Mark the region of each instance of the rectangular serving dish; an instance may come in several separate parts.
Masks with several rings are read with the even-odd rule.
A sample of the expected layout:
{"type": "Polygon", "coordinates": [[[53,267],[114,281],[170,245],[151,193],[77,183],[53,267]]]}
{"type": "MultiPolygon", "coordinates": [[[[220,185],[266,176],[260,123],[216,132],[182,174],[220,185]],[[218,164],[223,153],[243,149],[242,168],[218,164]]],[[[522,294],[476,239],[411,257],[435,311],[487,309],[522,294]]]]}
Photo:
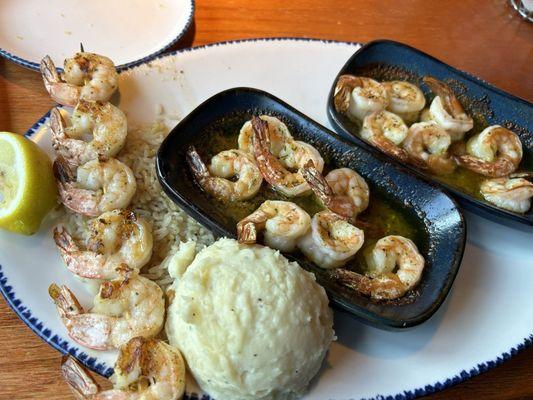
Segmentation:
{"type": "Polygon", "coordinates": [[[286,124],[295,138],[309,143],[316,147],[331,167],[349,167],[359,172],[369,184],[371,196],[380,196],[407,215],[416,223],[420,233],[415,240],[427,263],[415,300],[393,303],[381,303],[373,301],[337,283],[326,270],[319,268],[299,254],[286,254],[288,258],[297,261],[304,268],[314,273],[318,281],[326,290],[333,305],[374,326],[387,329],[411,327],[421,323],[435,313],[449,292],[461,262],[465,243],[465,227],[462,215],[453,199],[436,187],[423,181],[388,162],[385,158],[347,142],[287,104],[266,92],[249,88],[236,88],[224,91],[205,101],[180,122],[169,134],[158,151],[156,165],[158,178],[166,194],[190,215],[219,236],[236,237],[235,225],[229,220],[223,208],[213,206],[214,200],[196,185],[186,161],[186,150],[193,144],[202,153],[202,138],[211,138],[210,134],[223,130],[229,120],[238,120],[241,125],[255,115],[267,114],[278,117],[286,124]]]}
{"type": "MultiPolygon", "coordinates": [[[[394,162],[403,165],[397,160],[376,148],[356,134],[352,133],[354,126],[347,118],[336,111],[333,102],[333,95],[338,76],[346,74],[365,76],[378,80],[406,80],[419,86],[424,92],[427,99],[431,97],[428,89],[422,82],[423,76],[430,75],[446,82],[452,87],[467,112],[474,117],[475,124],[473,128],[498,124],[512,130],[521,138],[524,154],[520,167],[533,172],[533,104],[503,91],[473,76],[446,64],[419,50],[399,42],[387,40],[377,40],[368,43],[357,50],[341,69],[333,82],[327,105],[328,116],[336,132],[343,138],[355,144],[360,145],[373,152],[382,154],[394,162]]],[[[404,165],[419,176],[436,184],[452,193],[463,207],[487,218],[506,225],[528,229],[527,225],[533,226],[533,207],[524,215],[501,209],[481,199],[477,198],[410,165],[404,165]],[[520,226],[517,222],[526,226],[520,226]]]]}

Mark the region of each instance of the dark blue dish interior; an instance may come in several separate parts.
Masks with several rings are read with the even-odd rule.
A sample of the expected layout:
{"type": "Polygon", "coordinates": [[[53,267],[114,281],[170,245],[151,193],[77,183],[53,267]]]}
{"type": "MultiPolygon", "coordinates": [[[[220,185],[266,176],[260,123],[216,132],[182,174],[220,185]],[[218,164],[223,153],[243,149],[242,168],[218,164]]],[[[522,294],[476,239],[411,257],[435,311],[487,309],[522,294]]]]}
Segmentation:
{"type": "MultiPolygon", "coordinates": [[[[473,116],[475,121],[474,130],[497,124],[504,126],[518,134],[522,142],[524,154],[520,167],[523,170],[533,171],[533,104],[500,90],[477,78],[456,69],[416,49],[401,43],[387,40],[377,40],[364,45],[347,61],[333,82],[328,101],[328,116],[337,133],[346,140],[364,147],[375,153],[384,154],[353,132],[354,126],[347,118],[336,111],[333,102],[333,93],[338,76],[348,74],[372,77],[378,81],[387,80],[406,80],[419,85],[429,101],[433,96],[422,82],[423,76],[430,75],[446,82],[451,86],[467,112],[473,116]]],[[[525,215],[503,210],[433,177],[411,166],[405,166],[418,175],[439,185],[452,193],[465,208],[500,223],[529,230],[528,226],[533,226],[533,212],[531,208],[525,215]]],[[[395,163],[401,163],[388,155],[384,155],[395,163]]]]}
{"type": "Polygon", "coordinates": [[[201,141],[213,133],[223,130],[229,120],[238,120],[241,125],[254,115],[269,114],[279,118],[286,123],[294,137],[314,145],[331,167],[345,166],[357,170],[369,184],[371,192],[371,202],[374,195],[384,199],[412,219],[419,232],[415,240],[427,263],[421,282],[412,297],[394,302],[375,302],[335,282],[328,272],[317,267],[302,256],[288,254],[288,258],[298,261],[302,267],[316,274],[317,280],[326,290],[333,305],[374,326],[388,329],[414,326],[428,319],[443,302],[451,287],[462,258],[465,240],[465,228],[462,215],[451,198],[433,185],[426,183],[392,164],[383,157],[347,142],[282,101],[263,91],[247,88],[237,88],[222,92],[205,101],[176,126],[162,144],[157,155],[157,174],[164,190],[168,196],[194,218],[220,236],[235,237],[235,224],[228,219],[225,209],[196,185],[186,162],[186,150],[191,145],[195,145],[200,153],[204,150],[201,141]]]}

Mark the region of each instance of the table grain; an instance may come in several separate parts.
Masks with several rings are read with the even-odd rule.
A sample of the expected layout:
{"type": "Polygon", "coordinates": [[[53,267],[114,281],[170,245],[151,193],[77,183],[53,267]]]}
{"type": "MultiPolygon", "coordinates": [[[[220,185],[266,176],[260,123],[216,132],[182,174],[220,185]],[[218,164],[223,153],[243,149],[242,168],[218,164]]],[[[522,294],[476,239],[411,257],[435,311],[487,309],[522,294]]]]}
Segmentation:
{"type": "MultiPolygon", "coordinates": [[[[232,39],[281,36],[292,37],[307,37],[364,42],[380,38],[389,38],[410,44],[458,68],[469,72],[505,90],[529,101],[533,101],[533,25],[522,20],[508,5],[506,0],[458,0],[454,1],[404,0],[387,1],[355,0],[338,1],[328,0],[226,0],[197,0],[195,22],[185,37],[173,49],[232,39]]],[[[24,325],[2,299],[0,303],[0,399],[68,399],[72,397],[59,372],[60,355],[42,341],[24,325]]],[[[53,106],[37,73],[0,58],[0,131],[4,130],[23,133],[43,114],[53,106]]],[[[426,397],[430,399],[533,399],[533,348],[529,348],[497,368],[439,393],[426,397]]],[[[422,364],[419,368],[432,368],[422,364]]],[[[353,394],[357,397],[356,387],[353,394]]]]}

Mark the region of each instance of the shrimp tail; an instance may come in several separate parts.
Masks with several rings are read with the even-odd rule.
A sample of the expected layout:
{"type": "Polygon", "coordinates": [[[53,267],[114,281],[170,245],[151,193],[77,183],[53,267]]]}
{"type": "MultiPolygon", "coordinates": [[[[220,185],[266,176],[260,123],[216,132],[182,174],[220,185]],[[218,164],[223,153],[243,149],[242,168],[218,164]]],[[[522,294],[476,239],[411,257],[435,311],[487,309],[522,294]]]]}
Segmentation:
{"type": "Polygon", "coordinates": [[[328,207],[330,203],[333,196],[333,192],[327,181],[314,165],[313,161],[309,160],[300,171],[302,175],[318,198],[328,207]]]}
{"type": "Polygon", "coordinates": [[[80,88],[62,81],[51,58],[47,55],[41,60],[40,69],[44,84],[46,89],[54,101],[65,106],[75,106],[80,95],[80,88]]]}
{"type": "Polygon", "coordinates": [[[508,176],[510,174],[516,169],[516,165],[510,160],[504,157],[502,157],[493,162],[486,162],[474,156],[469,155],[455,156],[455,159],[459,165],[472,170],[482,175],[495,178],[508,176]]]}
{"type": "Polygon", "coordinates": [[[203,182],[205,179],[209,178],[210,174],[207,167],[196,150],[194,146],[190,146],[187,151],[186,155],[186,159],[195,178],[199,183],[203,182]]]}
{"type": "Polygon", "coordinates": [[[63,260],[69,271],[83,278],[96,279],[101,279],[105,276],[103,271],[105,263],[104,256],[90,251],[81,251],[68,232],[61,226],[54,227],[54,240],[61,254],[63,260]]]}
{"type": "Polygon", "coordinates": [[[100,214],[100,210],[98,206],[99,197],[95,191],[87,189],[83,189],[75,187],[74,183],[76,179],[76,175],[67,161],[64,157],[58,156],[54,162],[53,167],[53,171],[57,181],[61,201],[66,207],[75,212],[92,217],[96,217],[100,214]]]}
{"type": "Polygon", "coordinates": [[[390,140],[383,136],[376,135],[373,140],[375,145],[380,149],[386,153],[405,163],[411,164],[412,165],[423,170],[428,168],[426,164],[419,159],[410,155],[406,150],[394,144],[390,140]]]}
{"type": "Polygon", "coordinates": [[[62,285],[60,288],[57,284],[53,283],[49,287],[48,291],[50,296],[54,302],[62,319],[67,319],[73,316],[80,315],[84,313],[83,307],[82,307],[77,299],[67,286],[62,285]]]}
{"type": "Polygon", "coordinates": [[[254,154],[259,168],[265,180],[274,187],[276,187],[278,181],[282,179],[283,175],[280,171],[284,170],[283,166],[280,163],[272,154],[269,149],[268,123],[260,118],[255,116],[252,117],[253,137],[253,142],[254,154]]]}
{"type": "Polygon", "coordinates": [[[240,221],[237,225],[237,234],[239,243],[248,244],[252,244],[256,243],[257,239],[257,231],[256,227],[254,223],[250,221],[240,221]]]}
{"type": "Polygon", "coordinates": [[[65,132],[66,122],[59,108],[55,107],[51,110],[50,117],[50,122],[51,136],[53,148],[58,151],[62,148],[61,143],[67,139],[65,132]]]}
{"type": "Polygon", "coordinates": [[[90,374],[88,370],[76,361],[75,358],[69,355],[62,356],[61,365],[61,373],[63,378],[77,398],[82,399],[86,398],[89,396],[95,395],[99,393],[101,389],[97,382],[95,380],[90,374]]]}
{"type": "Polygon", "coordinates": [[[372,290],[372,283],[371,279],[363,275],[350,270],[345,269],[341,268],[337,268],[332,270],[331,274],[334,279],[342,285],[348,287],[357,291],[364,295],[369,296],[372,290]]]}
{"type": "Polygon", "coordinates": [[[53,170],[56,180],[62,184],[65,184],[73,182],[76,180],[76,175],[67,160],[62,156],[58,156],[55,160],[53,164],[53,170]]]}
{"type": "Polygon", "coordinates": [[[464,114],[464,110],[461,104],[456,97],[454,93],[449,86],[433,77],[429,76],[424,76],[423,81],[435,94],[441,98],[446,111],[455,118],[459,117],[462,114],[464,114]]]}
{"type": "Polygon", "coordinates": [[[348,110],[350,101],[350,96],[353,89],[361,84],[359,78],[349,75],[341,75],[337,81],[334,92],[334,105],[336,110],[340,113],[344,113],[348,110]]]}

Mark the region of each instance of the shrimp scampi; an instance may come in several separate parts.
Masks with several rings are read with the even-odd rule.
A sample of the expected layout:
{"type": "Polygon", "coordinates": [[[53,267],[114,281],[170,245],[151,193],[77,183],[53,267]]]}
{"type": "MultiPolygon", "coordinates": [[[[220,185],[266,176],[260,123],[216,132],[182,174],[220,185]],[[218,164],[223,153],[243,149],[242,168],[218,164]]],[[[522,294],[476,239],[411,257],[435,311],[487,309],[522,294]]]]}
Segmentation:
{"type": "Polygon", "coordinates": [[[196,180],[203,190],[219,200],[231,202],[249,199],[257,194],[261,186],[263,178],[259,169],[255,163],[251,155],[243,151],[234,149],[223,151],[212,157],[209,167],[205,165],[194,147],[191,146],[187,152],[187,161],[196,180]],[[231,180],[234,176],[237,180],[231,180]]]}
{"type": "Polygon", "coordinates": [[[114,156],[123,148],[127,134],[127,118],[121,110],[109,103],[95,102],[81,100],[76,106],[68,121],[59,108],[54,108],[51,113],[50,120],[50,125],[53,146],[57,153],[67,159],[73,164],[79,165],[97,158],[106,159],[114,156]]]}
{"type": "Polygon", "coordinates": [[[456,157],[457,162],[462,166],[482,175],[490,177],[503,177],[508,175],[515,171],[522,160],[523,152],[521,141],[517,135],[511,131],[496,124],[485,129],[480,133],[470,138],[466,145],[466,155],[461,155],[456,157]]]}
{"type": "Polygon", "coordinates": [[[309,157],[301,154],[297,158],[300,164],[296,172],[292,172],[283,166],[279,159],[269,151],[268,126],[267,122],[257,117],[252,117],[252,124],[254,131],[254,137],[253,142],[255,158],[260,171],[266,181],[278,192],[288,197],[294,197],[304,195],[310,191],[310,187],[300,172],[300,169],[311,159],[314,153],[309,157]]]}
{"type": "Polygon", "coordinates": [[[531,199],[533,196],[533,183],[526,179],[519,177],[513,177],[509,178],[502,178],[488,179],[482,182],[480,186],[480,191],[484,198],[491,203],[501,208],[518,213],[524,213],[528,211],[531,205],[531,199]]]}
{"type": "Polygon", "coordinates": [[[63,204],[72,211],[88,216],[95,217],[105,212],[127,207],[134,195],[137,187],[135,177],[131,169],[125,164],[116,159],[112,158],[106,161],[95,159],[77,167],[75,172],[65,159],[60,156],[54,162],[54,171],[58,184],[60,197],[63,204]]]}
{"type": "Polygon", "coordinates": [[[340,267],[344,265],[355,256],[363,244],[364,240],[364,232],[347,221],[339,215],[329,210],[325,210],[314,215],[311,222],[311,230],[299,240],[298,249],[318,266],[322,268],[333,268],[340,267]]]}
{"type": "Polygon", "coordinates": [[[363,275],[353,271],[339,269],[334,273],[339,282],[377,300],[391,300],[401,297],[409,290],[413,289],[419,282],[425,265],[425,261],[415,244],[409,239],[401,236],[391,235],[380,239],[372,249],[365,254],[368,268],[367,272],[363,275]]]}
{"type": "Polygon", "coordinates": [[[81,345],[98,350],[114,349],[119,347],[133,338],[139,336],[148,338],[156,336],[160,332],[164,322],[165,306],[164,293],[157,283],[140,276],[132,269],[122,265],[120,269],[121,277],[111,281],[106,281],[101,284],[99,292],[95,298],[93,307],[89,312],[85,311],[73,293],[65,286],[50,285],[49,293],[55,304],[70,337],[81,345]]]}
{"type": "Polygon", "coordinates": [[[43,58],[40,65],[40,69],[45,87],[49,94],[57,103],[67,106],[75,106],[79,100],[102,101],[107,101],[112,95],[118,87],[118,75],[114,63],[107,57],[92,53],[84,52],[79,52],[72,58],[65,59],[64,64],[64,71],[60,76],[52,60],[48,55],[43,58]]]}
{"type": "Polygon", "coordinates": [[[426,102],[423,92],[414,84],[404,81],[390,81],[382,83],[388,93],[389,102],[387,110],[401,117],[406,124],[415,122],[418,118],[420,112],[424,107],[426,102]]]}
{"type": "Polygon", "coordinates": [[[384,152],[404,162],[410,162],[418,167],[425,168],[424,164],[416,159],[414,159],[400,146],[406,137],[408,132],[408,128],[401,118],[395,114],[387,111],[376,111],[365,117],[361,131],[361,137],[369,142],[384,152]]]}
{"type": "Polygon", "coordinates": [[[403,147],[412,158],[424,163],[431,172],[440,175],[449,174],[455,170],[456,164],[454,160],[449,154],[448,150],[452,142],[449,133],[443,129],[434,122],[420,122],[412,125],[409,129],[406,137],[403,143],[403,147]]]}
{"type": "Polygon", "coordinates": [[[297,242],[309,229],[311,225],[311,219],[308,213],[292,202],[267,200],[256,210],[237,224],[238,242],[250,244],[257,242],[257,233],[264,230],[264,241],[267,246],[285,252],[290,252],[295,250],[297,242]]]}
{"type": "Polygon", "coordinates": [[[61,370],[63,378],[78,398],[94,400],[178,400],[183,396],[185,388],[185,363],[179,350],[160,340],[137,337],[132,339],[120,347],[118,357],[114,367],[114,373],[109,380],[113,383],[113,389],[102,390],[86,368],[79,364],[71,355],[62,357],[61,370]]]}
{"type": "MultiPolygon", "coordinates": [[[[258,117],[268,123],[268,129],[269,149],[273,155],[278,156],[287,142],[291,142],[294,140],[286,125],[280,120],[278,118],[266,115],[262,115],[258,117]]],[[[254,133],[251,120],[242,125],[238,138],[238,145],[239,149],[248,153],[253,154],[253,141],[254,133]]]]}
{"type": "Polygon", "coordinates": [[[373,112],[384,110],[389,104],[389,100],[387,92],[384,86],[380,83],[370,78],[347,75],[341,75],[337,81],[334,92],[334,105],[337,112],[347,115],[350,119],[361,121],[368,115],[373,112]]]}
{"type": "Polygon", "coordinates": [[[302,174],[315,194],[328,209],[350,220],[354,220],[357,215],[366,209],[369,203],[369,189],[365,180],[356,172],[348,168],[341,168],[332,170],[324,177],[314,166],[312,162],[308,162],[302,170],[302,174]]]}
{"type": "Polygon", "coordinates": [[[444,83],[430,76],[423,77],[424,83],[434,92],[436,96],[430,105],[429,110],[423,113],[422,118],[423,121],[432,120],[444,129],[450,133],[452,141],[462,140],[465,133],[473,128],[473,119],[467,115],[459,101],[450,87],[444,83]]]}
{"type": "Polygon", "coordinates": [[[124,264],[133,269],[138,270],[148,262],[152,254],[153,240],[151,229],[147,222],[130,211],[114,210],[103,214],[89,222],[89,229],[90,233],[86,250],[81,249],[64,227],[59,226],[54,229],[54,238],[67,269],[78,276],[90,279],[114,279],[118,277],[117,268],[124,264]]]}

